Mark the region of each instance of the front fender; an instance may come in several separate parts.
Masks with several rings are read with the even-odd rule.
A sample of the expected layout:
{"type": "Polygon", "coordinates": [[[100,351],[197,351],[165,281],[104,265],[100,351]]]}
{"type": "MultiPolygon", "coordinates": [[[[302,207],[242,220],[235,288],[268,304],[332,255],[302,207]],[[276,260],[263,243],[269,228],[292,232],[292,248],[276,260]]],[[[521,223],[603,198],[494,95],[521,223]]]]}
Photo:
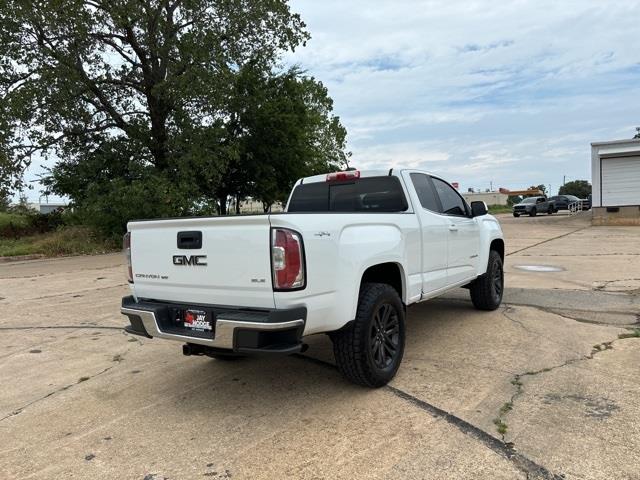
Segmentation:
{"type": "Polygon", "coordinates": [[[486,273],[490,248],[493,241],[499,239],[504,241],[503,233],[500,225],[497,219],[491,215],[485,215],[480,221],[480,251],[477,276],[486,273]]]}

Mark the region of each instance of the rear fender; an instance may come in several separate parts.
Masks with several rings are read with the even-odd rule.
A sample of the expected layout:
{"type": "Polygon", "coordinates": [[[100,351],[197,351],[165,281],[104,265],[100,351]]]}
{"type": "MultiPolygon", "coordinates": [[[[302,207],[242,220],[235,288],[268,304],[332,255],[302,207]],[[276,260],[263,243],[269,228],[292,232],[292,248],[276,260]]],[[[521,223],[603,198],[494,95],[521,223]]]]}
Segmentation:
{"type": "Polygon", "coordinates": [[[397,265],[400,271],[402,290],[400,296],[403,302],[407,304],[407,278],[404,266],[408,259],[403,258],[402,254],[406,252],[402,233],[396,225],[362,225],[344,228],[340,240],[340,259],[350,259],[350,261],[340,262],[341,266],[338,280],[343,287],[339,290],[337,306],[343,311],[337,312],[337,317],[350,320],[356,317],[359,295],[363,276],[368,269],[377,265],[389,263],[397,265]]]}
{"type": "MultiPolygon", "coordinates": [[[[370,267],[385,263],[392,263],[399,266],[401,274],[402,300],[407,304],[408,278],[407,265],[419,266],[420,247],[419,238],[420,233],[413,215],[396,215],[393,223],[357,223],[340,227],[336,225],[340,220],[353,222],[352,217],[335,216],[332,222],[314,216],[288,215],[273,218],[279,225],[297,227],[304,237],[308,276],[306,289],[296,292],[274,292],[276,308],[306,307],[308,312],[305,335],[336,330],[355,318],[363,274],[370,267]]],[[[416,270],[413,274],[419,277],[420,271],[416,270]]]]}

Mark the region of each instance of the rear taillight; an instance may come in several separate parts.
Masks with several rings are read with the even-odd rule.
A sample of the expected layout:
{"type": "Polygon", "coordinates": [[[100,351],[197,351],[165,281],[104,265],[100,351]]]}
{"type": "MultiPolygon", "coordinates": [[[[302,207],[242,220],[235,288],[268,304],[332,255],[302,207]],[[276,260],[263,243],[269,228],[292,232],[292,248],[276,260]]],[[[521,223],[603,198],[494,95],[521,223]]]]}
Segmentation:
{"type": "Polygon", "coordinates": [[[126,259],[127,265],[127,276],[128,282],[133,283],[133,278],[131,258],[131,233],[127,232],[123,238],[123,251],[126,259]]]}
{"type": "Polygon", "coordinates": [[[304,288],[305,284],[305,276],[304,253],[301,235],[294,231],[286,229],[277,228],[272,230],[272,242],[271,249],[273,280],[273,286],[274,290],[288,290],[304,288]]]}

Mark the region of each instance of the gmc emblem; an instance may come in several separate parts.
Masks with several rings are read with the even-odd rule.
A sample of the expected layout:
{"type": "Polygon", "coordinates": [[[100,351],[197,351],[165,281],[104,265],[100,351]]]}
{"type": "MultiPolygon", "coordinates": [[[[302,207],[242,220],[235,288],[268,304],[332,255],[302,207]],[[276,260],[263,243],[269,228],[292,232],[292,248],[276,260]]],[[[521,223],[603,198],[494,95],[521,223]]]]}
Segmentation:
{"type": "Polygon", "coordinates": [[[206,255],[194,255],[190,256],[180,255],[173,255],[173,265],[185,266],[189,265],[194,266],[207,266],[206,259],[206,255]]]}

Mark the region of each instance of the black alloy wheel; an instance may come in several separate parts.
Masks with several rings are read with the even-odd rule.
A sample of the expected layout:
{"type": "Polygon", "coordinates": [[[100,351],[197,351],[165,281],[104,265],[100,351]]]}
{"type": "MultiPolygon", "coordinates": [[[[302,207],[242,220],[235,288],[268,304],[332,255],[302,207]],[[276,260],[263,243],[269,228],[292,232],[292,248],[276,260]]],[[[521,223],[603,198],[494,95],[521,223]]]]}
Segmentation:
{"type": "Polygon", "coordinates": [[[504,291],[504,282],[503,261],[501,255],[495,250],[490,250],[486,273],[477,278],[470,286],[470,294],[473,305],[476,309],[490,311],[497,309],[501,304],[504,291]]]}
{"type": "Polygon", "coordinates": [[[405,309],[398,292],[390,284],[376,283],[364,283],[360,290],[358,306],[355,319],[347,326],[331,334],[336,362],[339,370],[346,378],[355,383],[372,388],[378,388],[388,383],[395,375],[402,361],[405,343],[405,309]]]}
{"type": "Polygon", "coordinates": [[[494,303],[500,304],[501,302],[503,293],[504,277],[502,262],[496,262],[492,268],[491,277],[491,291],[494,303]]]}
{"type": "Polygon", "coordinates": [[[371,323],[370,338],[370,352],[375,366],[380,369],[386,369],[393,363],[399,351],[399,332],[400,334],[398,314],[394,305],[387,303],[383,303],[378,308],[374,315],[373,322],[371,323]]]}

